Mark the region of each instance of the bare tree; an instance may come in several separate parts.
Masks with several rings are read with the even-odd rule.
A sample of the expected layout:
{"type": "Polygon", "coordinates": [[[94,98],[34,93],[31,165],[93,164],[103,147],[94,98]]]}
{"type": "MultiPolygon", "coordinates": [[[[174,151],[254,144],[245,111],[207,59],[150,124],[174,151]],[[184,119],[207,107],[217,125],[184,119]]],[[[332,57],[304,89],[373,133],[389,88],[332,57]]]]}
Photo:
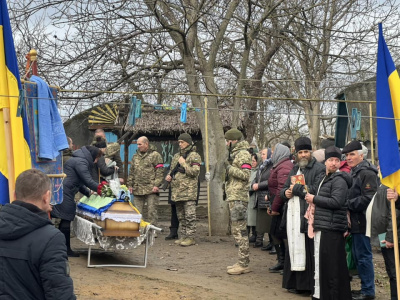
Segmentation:
{"type": "MultiPolygon", "coordinates": [[[[204,95],[208,94],[209,117],[208,132],[206,132],[202,112],[197,115],[204,141],[207,133],[209,139],[212,200],[211,207],[214,234],[225,234],[228,230],[228,210],[222,199],[223,163],[226,155],[222,123],[218,110],[222,107],[233,108],[233,125],[239,125],[239,110],[248,111],[243,113],[246,138],[259,137],[261,145],[269,145],[282,138],[292,139],[308,132],[316,145],[322,124],[324,132],[330,132],[331,120],[325,118],[321,124],[321,115],[332,111],[332,106],[322,104],[322,100],[331,99],[335,89],[329,84],[334,81],[339,83],[350,82],[352,78],[363,78],[372,65],[374,53],[368,46],[375,43],[373,26],[376,19],[396,14],[398,8],[389,0],[383,1],[307,0],[303,1],[261,0],[148,0],[140,1],[74,0],[14,0],[10,3],[19,54],[25,54],[32,48],[37,48],[40,56],[40,74],[64,89],[81,91],[64,93],[60,102],[66,115],[70,116],[83,109],[105,101],[119,101],[123,106],[124,96],[113,91],[142,92],[145,101],[156,104],[164,103],[176,105],[183,101],[204,109],[204,95]],[[274,97],[287,99],[288,103],[269,100],[274,97]],[[190,96],[175,97],[176,93],[186,94],[190,96]],[[321,101],[312,102],[303,99],[316,99],[321,101]]],[[[395,29],[391,34],[393,43],[397,38],[395,29]]]]}

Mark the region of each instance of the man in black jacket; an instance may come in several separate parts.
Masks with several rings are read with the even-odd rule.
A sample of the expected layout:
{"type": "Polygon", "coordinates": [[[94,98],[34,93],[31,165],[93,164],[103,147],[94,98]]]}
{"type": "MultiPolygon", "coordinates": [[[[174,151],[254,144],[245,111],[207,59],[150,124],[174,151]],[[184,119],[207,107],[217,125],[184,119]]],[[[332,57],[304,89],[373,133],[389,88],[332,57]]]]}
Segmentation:
{"type": "MultiPolygon", "coordinates": [[[[393,230],[391,207],[390,201],[395,201],[395,211],[397,220],[400,220],[400,204],[398,192],[394,189],[390,189],[386,186],[382,184],[379,188],[374,199],[370,204],[367,210],[366,216],[367,220],[367,236],[372,237],[379,236],[379,240],[383,257],[385,262],[386,271],[390,281],[391,300],[398,300],[397,291],[395,258],[393,230]],[[383,236],[379,235],[383,233],[383,236]]],[[[400,232],[400,222],[397,222],[397,231],[400,232]]]]}
{"type": "Polygon", "coordinates": [[[305,197],[307,192],[315,194],[317,186],[325,172],[325,166],[314,159],[311,154],[312,147],[310,138],[304,137],[300,137],[295,141],[296,159],[296,164],[290,173],[286,182],[280,193],[281,199],[287,202],[286,219],[285,218],[285,213],[281,223],[286,223],[286,228],[288,239],[288,245],[286,251],[282,286],[290,292],[295,293],[311,293],[314,287],[314,275],[313,271],[314,257],[314,247],[313,240],[307,236],[307,221],[304,216],[308,207],[305,197]],[[294,184],[291,182],[295,175],[303,175],[304,177],[306,186],[298,183],[294,184]]]}
{"type": "Polygon", "coordinates": [[[15,201],[2,207],[0,211],[0,299],[76,299],[73,290],[73,282],[69,275],[69,271],[66,247],[64,235],[57,229],[53,225],[49,219],[48,214],[52,209],[50,204],[51,194],[51,183],[47,175],[36,169],[31,169],[20,174],[16,180],[15,193],[15,201]]]}
{"type": "Polygon", "coordinates": [[[348,202],[348,208],[350,212],[351,228],[351,232],[353,239],[352,251],[361,281],[361,291],[353,291],[353,300],[375,299],[374,272],[372,251],[371,249],[370,238],[366,236],[366,219],[365,214],[368,206],[378,187],[377,169],[366,160],[363,159],[363,152],[361,143],[357,141],[352,141],[344,147],[342,153],[346,154],[346,159],[348,164],[351,168],[351,174],[353,181],[351,188],[349,189],[348,202]]]}

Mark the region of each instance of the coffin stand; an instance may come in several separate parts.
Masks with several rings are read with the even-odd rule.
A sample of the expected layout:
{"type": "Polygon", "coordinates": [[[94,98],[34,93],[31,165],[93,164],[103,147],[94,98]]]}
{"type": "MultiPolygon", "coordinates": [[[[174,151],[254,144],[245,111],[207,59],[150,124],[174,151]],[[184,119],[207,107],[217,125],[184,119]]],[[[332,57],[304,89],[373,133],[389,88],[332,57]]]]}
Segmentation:
{"type": "Polygon", "coordinates": [[[131,206],[128,202],[114,202],[107,211],[102,213],[100,218],[93,218],[83,215],[78,209],[73,225],[77,238],[89,246],[88,251],[88,256],[87,267],[128,267],[145,268],[147,265],[148,247],[153,244],[155,231],[161,231],[161,229],[155,226],[149,224],[144,228],[140,228],[140,223],[141,215],[136,211],[131,206]],[[91,253],[92,247],[98,242],[103,249],[107,250],[107,246],[118,250],[122,248],[127,249],[135,248],[145,242],[145,246],[143,260],[143,264],[138,265],[116,264],[91,264],[91,253]],[[116,240],[125,243],[125,246],[120,246],[123,244],[117,244],[116,240]],[[128,244],[128,248],[124,248],[128,244]]]}

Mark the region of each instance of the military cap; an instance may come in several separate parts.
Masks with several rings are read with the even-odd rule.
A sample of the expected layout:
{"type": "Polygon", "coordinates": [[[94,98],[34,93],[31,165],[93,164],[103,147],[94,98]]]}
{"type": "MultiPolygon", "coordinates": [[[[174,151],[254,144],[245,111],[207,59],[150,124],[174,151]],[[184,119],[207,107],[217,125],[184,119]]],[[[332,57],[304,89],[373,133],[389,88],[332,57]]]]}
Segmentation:
{"type": "Polygon", "coordinates": [[[362,150],[362,146],[360,142],[355,140],[354,140],[349,143],[343,148],[342,153],[344,154],[357,150],[362,150]]]}
{"type": "Polygon", "coordinates": [[[233,128],[229,130],[225,133],[225,139],[228,140],[233,140],[231,141],[237,140],[241,140],[242,136],[242,132],[235,128],[233,128]]]}

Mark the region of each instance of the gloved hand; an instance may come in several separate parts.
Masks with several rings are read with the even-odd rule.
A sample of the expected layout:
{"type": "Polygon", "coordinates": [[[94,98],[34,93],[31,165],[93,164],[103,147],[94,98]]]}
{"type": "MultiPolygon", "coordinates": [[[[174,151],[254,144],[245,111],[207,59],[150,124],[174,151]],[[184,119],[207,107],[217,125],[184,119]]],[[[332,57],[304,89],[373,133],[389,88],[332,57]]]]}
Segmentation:
{"type": "Polygon", "coordinates": [[[306,192],[304,186],[300,184],[295,184],[292,189],[293,195],[297,196],[301,198],[304,198],[306,194],[306,192]]]}

